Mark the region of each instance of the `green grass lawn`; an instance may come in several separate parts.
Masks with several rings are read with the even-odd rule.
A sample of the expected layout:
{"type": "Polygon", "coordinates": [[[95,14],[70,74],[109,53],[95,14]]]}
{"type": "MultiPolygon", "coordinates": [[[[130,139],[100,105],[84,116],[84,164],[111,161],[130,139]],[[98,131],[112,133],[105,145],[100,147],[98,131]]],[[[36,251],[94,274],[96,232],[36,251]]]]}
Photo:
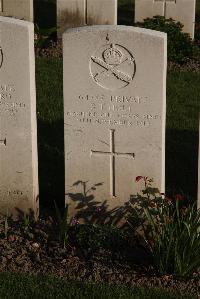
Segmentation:
{"type": "Polygon", "coordinates": [[[162,290],[158,289],[138,288],[134,288],[118,286],[112,286],[92,284],[93,283],[88,284],[79,282],[68,282],[63,279],[57,279],[53,277],[35,277],[24,275],[18,274],[0,273],[0,298],[9,299],[21,298],[26,299],[58,299],[56,298],[62,299],[86,299],[84,298],[91,299],[93,298],[98,299],[115,299],[119,298],[124,299],[192,299],[192,297],[188,295],[182,296],[176,293],[172,293],[162,290]]]}
{"type": "Polygon", "coordinates": [[[184,191],[184,193],[189,195],[196,199],[198,170],[198,126],[200,106],[200,102],[199,98],[200,92],[200,73],[191,73],[187,72],[183,73],[176,73],[172,72],[168,74],[167,83],[167,113],[166,136],[166,185],[167,189],[180,189],[184,191]]]}
{"type": "Polygon", "coordinates": [[[200,0],[196,0],[196,13],[199,14],[200,14],[200,0]]]}
{"type": "MultiPolygon", "coordinates": [[[[166,136],[166,183],[167,189],[183,190],[185,194],[188,194],[196,199],[197,186],[198,144],[198,121],[200,86],[200,73],[196,73],[182,72],[183,73],[169,72],[167,80],[167,113],[166,136]]],[[[62,74],[62,63],[61,59],[50,59],[38,58],[36,62],[37,94],[38,128],[39,160],[40,194],[42,205],[51,207],[55,198],[59,203],[64,203],[64,136],[63,113],[62,74]]]]}
{"type": "Polygon", "coordinates": [[[36,65],[37,93],[37,106],[38,128],[38,143],[40,190],[41,201],[43,206],[54,207],[53,200],[64,205],[64,132],[63,113],[62,70],[62,61],[59,59],[38,59],[36,65]]]}

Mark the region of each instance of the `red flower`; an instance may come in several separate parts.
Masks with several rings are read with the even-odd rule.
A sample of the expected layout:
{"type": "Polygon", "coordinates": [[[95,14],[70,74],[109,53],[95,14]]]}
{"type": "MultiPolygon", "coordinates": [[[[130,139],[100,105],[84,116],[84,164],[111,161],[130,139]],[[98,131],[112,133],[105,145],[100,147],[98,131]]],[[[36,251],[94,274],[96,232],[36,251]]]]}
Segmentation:
{"type": "Polygon", "coordinates": [[[141,180],[142,178],[143,180],[143,176],[137,176],[135,180],[137,182],[141,180]]]}
{"type": "Polygon", "coordinates": [[[175,200],[178,201],[183,200],[183,196],[180,194],[176,194],[175,196],[175,200]]]}

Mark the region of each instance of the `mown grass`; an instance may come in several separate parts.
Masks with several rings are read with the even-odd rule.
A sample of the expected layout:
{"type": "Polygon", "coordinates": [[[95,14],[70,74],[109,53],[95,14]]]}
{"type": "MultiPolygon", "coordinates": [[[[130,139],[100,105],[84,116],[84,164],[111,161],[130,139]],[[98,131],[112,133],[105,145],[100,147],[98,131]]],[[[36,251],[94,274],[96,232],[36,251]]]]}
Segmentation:
{"type": "Polygon", "coordinates": [[[134,24],[134,17],[135,13],[134,11],[135,7],[134,2],[136,1],[132,0],[118,0],[118,20],[117,24],[120,25],[128,25],[130,26],[134,24]]]}
{"type": "Polygon", "coordinates": [[[183,73],[169,72],[167,79],[167,112],[166,135],[166,185],[167,189],[173,189],[177,191],[182,190],[184,194],[196,199],[197,188],[198,166],[198,123],[200,107],[199,95],[200,95],[200,73],[182,72],[183,73]]]}
{"type": "Polygon", "coordinates": [[[40,277],[27,276],[19,274],[4,273],[0,273],[0,298],[9,299],[15,298],[32,299],[58,299],[66,298],[75,299],[85,299],[83,298],[93,299],[91,298],[100,299],[104,298],[111,299],[117,299],[115,298],[127,299],[192,299],[192,297],[188,295],[182,296],[177,293],[167,291],[159,289],[138,288],[134,288],[118,286],[114,286],[101,285],[89,283],[73,282],[69,282],[63,279],[57,279],[53,277],[48,277],[38,276],[40,277]]]}
{"type": "Polygon", "coordinates": [[[200,0],[196,0],[196,13],[199,14],[200,14],[200,0]]]}
{"type": "MultiPolygon", "coordinates": [[[[175,189],[176,191],[183,190],[184,193],[196,199],[197,188],[198,142],[198,117],[200,101],[199,102],[200,86],[200,73],[180,72],[169,72],[167,79],[167,112],[166,135],[166,184],[167,190],[175,189]]],[[[62,73],[62,59],[49,59],[39,58],[36,62],[37,94],[38,130],[39,160],[40,194],[42,205],[50,207],[53,206],[53,199],[64,204],[64,135],[63,112],[62,73]]]]}
{"type": "Polygon", "coordinates": [[[39,167],[40,189],[40,196],[43,207],[54,208],[53,201],[56,200],[58,204],[64,205],[64,130],[63,115],[62,68],[62,61],[58,59],[38,59],[36,65],[37,95],[37,107],[38,129],[38,143],[39,167]]]}

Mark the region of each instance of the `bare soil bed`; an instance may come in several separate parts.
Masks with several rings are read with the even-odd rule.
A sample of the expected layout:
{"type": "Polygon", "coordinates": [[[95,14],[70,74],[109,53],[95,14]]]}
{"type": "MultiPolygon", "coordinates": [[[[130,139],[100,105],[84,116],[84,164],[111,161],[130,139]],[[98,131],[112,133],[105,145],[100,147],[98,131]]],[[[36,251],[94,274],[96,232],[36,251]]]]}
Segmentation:
{"type": "MultiPolygon", "coordinates": [[[[85,246],[81,247],[77,237],[79,232],[79,240],[80,238],[80,225],[72,226],[69,230],[69,238],[65,249],[58,241],[58,237],[59,233],[55,222],[50,216],[45,219],[41,219],[36,222],[22,221],[13,221],[9,220],[8,224],[3,217],[0,225],[0,272],[11,272],[24,273],[36,275],[41,274],[46,275],[50,274],[56,277],[63,277],[70,279],[81,281],[91,281],[100,283],[103,282],[111,284],[121,284],[129,286],[161,287],[170,290],[176,291],[184,295],[187,293],[196,296],[200,294],[200,273],[194,273],[193,277],[187,280],[182,280],[170,275],[159,276],[153,268],[148,254],[142,246],[138,242],[136,238],[131,239],[124,235],[117,244],[112,244],[112,240],[107,240],[110,245],[106,248],[101,247],[101,245],[92,248],[85,246]]],[[[95,243],[95,236],[93,236],[94,241],[95,243]]]]}

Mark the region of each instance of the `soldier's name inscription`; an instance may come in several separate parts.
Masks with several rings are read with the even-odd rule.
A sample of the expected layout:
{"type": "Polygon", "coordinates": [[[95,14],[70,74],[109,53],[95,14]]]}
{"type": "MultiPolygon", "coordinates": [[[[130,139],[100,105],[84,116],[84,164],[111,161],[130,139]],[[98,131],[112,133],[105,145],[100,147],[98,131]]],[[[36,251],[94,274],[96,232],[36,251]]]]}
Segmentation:
{"type": "MultiPolygon", "coordinates": [[[[65,117],[74,119],[78,122],[86,124],[105,125],[118,126],[124,126],[147,127],[151,126],[156,120],[161,119],[161,115],[153,113],[146,108],[147,112],[143,111],[142,113],[136,108],[142,106],[146,106],[151,100],[146,96],[120,96],[112,95],[108,96],[104,95],[79,95],[77,102],[81,101],[85,101],[87,104],[86,108],[79,110],[79,108],[66,111],[65,117]]],[[[77,107],[81,107],[83,105],[77,105],[77,107]]]]}

